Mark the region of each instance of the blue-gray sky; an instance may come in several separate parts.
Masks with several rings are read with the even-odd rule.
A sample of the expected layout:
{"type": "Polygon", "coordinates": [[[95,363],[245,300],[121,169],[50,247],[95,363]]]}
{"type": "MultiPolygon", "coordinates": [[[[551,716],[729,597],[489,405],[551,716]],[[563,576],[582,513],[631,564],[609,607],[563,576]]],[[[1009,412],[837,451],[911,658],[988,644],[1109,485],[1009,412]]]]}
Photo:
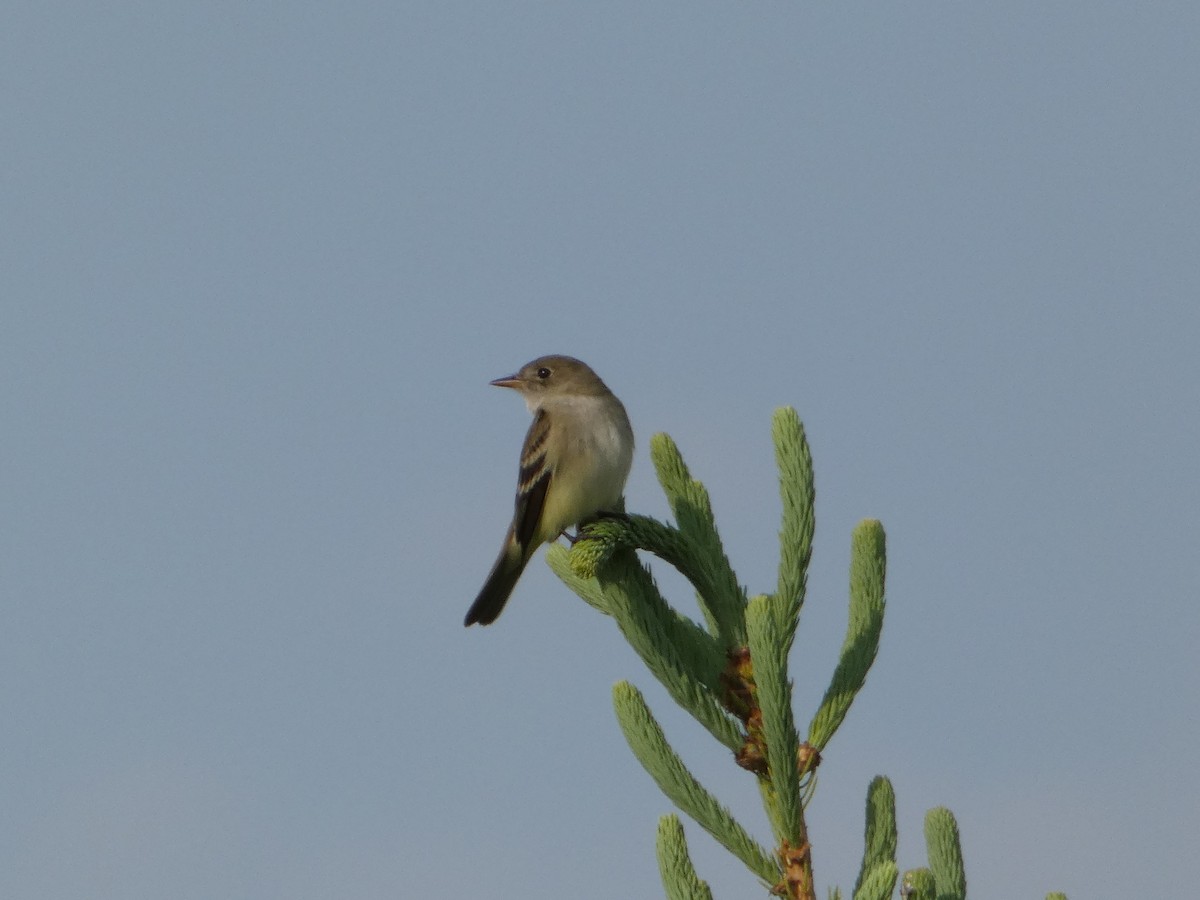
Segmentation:
{"type": "MultiPolygon", "coordinates": [[[[1069,892],[1075,900],[1177,894],[1193,883],[1192,846],[1200,833],[1198,509],[1200,498],[1200,13],[1194,3],[823,4],[623,3],[10,4],[0,36],[0,413],[2,417],[0,627],[0,895],[15,898],[480,898],[661,896],[652,846],[656,818],[670,808],[624,746],[609,706],[613,681],[637,682],[700,777],[766,840],[752,782],[668,702],[612,627],[534,562],[496,627],[464,630],[460,621],[501,544],[527,415],[518,399],[485,384],[543,352],[567,352],[589,361],[626,403],[639,438],[628,507],[665,517],[646,453],[651,433],[670,432],[709,491],[738,577],[755,592],[773,586],[778,505],[768,425],[775,406],[798,408],[816,459],[819,530],[795,658],[797,718],[807,721],[827,682],[844,628],[849,532],[859,518],[880,517],[889,532],[889,605],[880,659],[825,760],[810,817],[818,884],[853,886],[868,780],[885,772],[898,791],[902,869],[922,864],[924,810],[945,804],[958,815],[975,900],[1069,892]]],[[[719,897],[758,896],[752,877],[689,824],[696,863],[719,897]]],[[[672,599],[691,609],[690,592],[664,574],[672,599]]]]}

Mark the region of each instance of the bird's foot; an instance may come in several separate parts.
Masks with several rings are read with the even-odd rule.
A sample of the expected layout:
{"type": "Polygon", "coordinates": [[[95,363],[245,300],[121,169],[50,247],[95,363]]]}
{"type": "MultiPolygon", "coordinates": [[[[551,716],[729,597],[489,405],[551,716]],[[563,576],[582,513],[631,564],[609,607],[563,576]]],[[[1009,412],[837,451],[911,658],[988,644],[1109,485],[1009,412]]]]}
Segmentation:
{"type": "Polygon", "coordinates": [[[588,525],[608,519],[621,521],[627,523],[631,521],[629,515],[622,511],[611,510],[600,510],[580,522],[574,535],[570,534],[565,530],[561,532],[559,536],[565,538],[572,546],[581,539],[585,539],[589,536],[582,533],[582,529],[588,525]]]}

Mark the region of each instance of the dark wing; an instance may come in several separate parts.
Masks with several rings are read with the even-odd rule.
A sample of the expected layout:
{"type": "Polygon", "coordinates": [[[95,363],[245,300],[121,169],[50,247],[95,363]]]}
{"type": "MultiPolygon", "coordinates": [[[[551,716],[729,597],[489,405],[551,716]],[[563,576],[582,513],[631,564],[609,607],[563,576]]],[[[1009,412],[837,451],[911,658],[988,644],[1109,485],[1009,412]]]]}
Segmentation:
{"type": "Polygon", "coordinates": [[[513,521],[514,536],[523,549],[528,549],[537,532],[553,472],[546,459],[546,445],[550,430],[548,416],[539,408],[527,434],[521,455],[518,486],[513,521]]]}

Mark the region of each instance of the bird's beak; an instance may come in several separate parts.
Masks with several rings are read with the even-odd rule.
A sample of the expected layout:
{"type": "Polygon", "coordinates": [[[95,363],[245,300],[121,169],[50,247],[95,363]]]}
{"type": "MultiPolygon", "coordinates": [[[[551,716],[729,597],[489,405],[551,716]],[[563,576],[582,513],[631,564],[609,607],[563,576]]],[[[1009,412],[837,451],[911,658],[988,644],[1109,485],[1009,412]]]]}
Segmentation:
{"type": "Polygon", "coordinates": [[[517,375],[512,375],[505,377],[496,379],[491,381],[490,385],[517,389],[521,383],[517,375]]]}

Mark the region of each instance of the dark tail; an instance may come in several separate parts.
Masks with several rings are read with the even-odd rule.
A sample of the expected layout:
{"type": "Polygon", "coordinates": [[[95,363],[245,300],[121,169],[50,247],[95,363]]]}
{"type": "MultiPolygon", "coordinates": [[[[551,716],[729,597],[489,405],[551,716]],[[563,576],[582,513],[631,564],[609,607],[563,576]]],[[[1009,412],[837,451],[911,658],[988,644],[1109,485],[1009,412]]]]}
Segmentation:
{"type": "Polygon", "coordinates": [[[529,558],[516,543],[509,541],[505,546],[477,597],[466,614],[464,625],[469,626],[476,623],[488,626],[498,618],[526,565],[529,558]]]}

